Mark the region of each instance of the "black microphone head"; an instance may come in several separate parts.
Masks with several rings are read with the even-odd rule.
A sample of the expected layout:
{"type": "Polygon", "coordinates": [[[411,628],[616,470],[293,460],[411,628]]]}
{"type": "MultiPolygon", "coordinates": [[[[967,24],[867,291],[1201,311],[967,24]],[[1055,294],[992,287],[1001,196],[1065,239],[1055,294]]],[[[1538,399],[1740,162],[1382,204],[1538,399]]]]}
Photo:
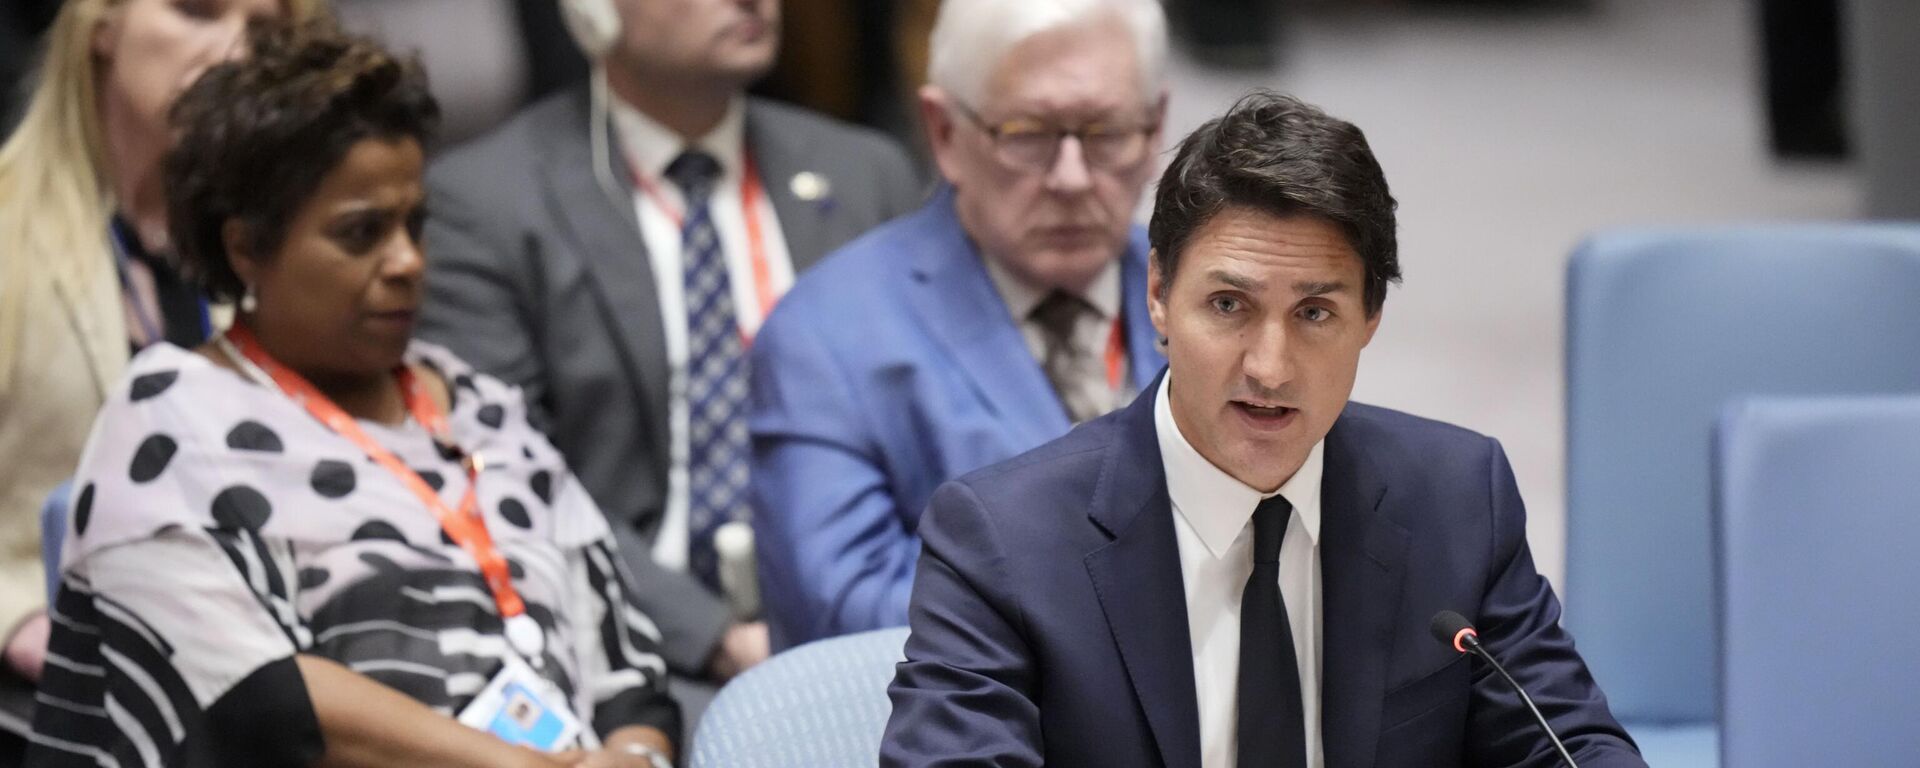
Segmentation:
{"type": "Polygon", "coordinates": [[[1473,628],[1470,622],[1459,613],[1449,610],[1445,610],[1436,614],[1431,621],[1430,627],[1433,635],[1436,639],[1450,647],[1460,650],[1457,641],[1459,635],[1463,630],[1471,632],[1473,628]]]}

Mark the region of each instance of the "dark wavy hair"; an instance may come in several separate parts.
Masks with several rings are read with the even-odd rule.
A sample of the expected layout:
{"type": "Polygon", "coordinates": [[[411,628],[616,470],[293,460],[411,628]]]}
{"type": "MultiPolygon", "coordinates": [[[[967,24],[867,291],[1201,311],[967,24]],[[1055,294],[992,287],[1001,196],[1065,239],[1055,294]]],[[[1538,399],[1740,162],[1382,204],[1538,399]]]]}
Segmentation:
{"type": "Polygon", "coordinates": [[[1361,259],[1365,270],[1364,301],[1369,317],[1382,308],[1389,284],[1400,280],[1394,202],[1381,168],[1360,129],[1290,96],[1263,90],[1244,96],[1221,117],[1207,122],[1183,140],[1159,183],[1148,237],[1162,275],[1162,291],[1171,284],[1182,251],[1197,231],[1227,207],[1245,207],[1279,216],[1308,215],[1324,218],[1339,227],[1361,259]]]}
{"type": "Polygon", "coordinates": [[[246,290],[230,265],[222,231],[229,220],[241,222],[248,256],[267,260],[283,245],[288,223],[356,143],[368,139],[429,141],[440,115],[418,62],[393,56],[371,40],[344,34],[327,21],[301,23],[267,22],[249,29],[251,56],[212,67],[182,94],[170,112],[175,142],[164,163],[168,224],[180,266],[215,301],[233,301],[246,290]]]}

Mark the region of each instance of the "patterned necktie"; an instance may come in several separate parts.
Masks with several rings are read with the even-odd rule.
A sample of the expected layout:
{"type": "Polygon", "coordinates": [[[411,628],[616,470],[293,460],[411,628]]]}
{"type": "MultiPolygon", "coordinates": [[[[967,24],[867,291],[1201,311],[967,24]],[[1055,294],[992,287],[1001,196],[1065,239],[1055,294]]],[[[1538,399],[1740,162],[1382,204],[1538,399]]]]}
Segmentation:
{"type": "Polygon", "coordinates": [[[1254,566],[1243,593],[1237,715],[1238,765],[1244,768],[1303,768],[1307,762],[1302,692],[1292,634],[1279,585],[1279,551],[1291,517],[1291,506],[1283,497],[1275,496],[1260,502],[1254,514],[1254,566]]]}
{"type": "Polygon", "coordinates": [[[665,175],[683,191],[687,207],[682,229],[682,255],[688,339],[686,390],[689,418],[689,566],[710,586],[718,589],[717,560],[713,545],[714,533],[721,524],[748,518],[747,480],[748,436],[745,418],[747,395],[746,360],[736,314],[726,260],[711,213],[710,196],[721,172],[717,160],[703,152],[687,151],[670,163],[665,175]]]}
{"type": "Polygon", "coordinates": [[[1104,387],[1106,381],[1103,370],[1095,370],[1094,356],[1074,345],[1074,332],[1082,316],[1096,310],[1083,299],[1066,291],[1052,291],[1028,315],[1042,330],[1045,351],[1042,367],[1072,421],[1077,424],[1099,416],[1111,408],[1110,400],[1091,390],[1094,380],[1104,387]]]}

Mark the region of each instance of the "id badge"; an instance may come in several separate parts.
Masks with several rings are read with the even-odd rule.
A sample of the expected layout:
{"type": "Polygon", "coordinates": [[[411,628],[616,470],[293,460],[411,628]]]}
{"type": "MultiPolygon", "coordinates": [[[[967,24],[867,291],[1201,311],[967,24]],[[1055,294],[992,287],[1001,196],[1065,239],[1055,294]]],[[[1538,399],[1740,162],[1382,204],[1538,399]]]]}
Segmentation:
{"type": "Polygon", "coordinates": [[[552,683],[537,674],[514,654],[508,654],[502,668],[489,684],[460,714],[458,720],[470,727],[491,733],[510,744],[521,745],[545,752],[556,752],[575,747],[583,729],[565,698],[552,683]]]}

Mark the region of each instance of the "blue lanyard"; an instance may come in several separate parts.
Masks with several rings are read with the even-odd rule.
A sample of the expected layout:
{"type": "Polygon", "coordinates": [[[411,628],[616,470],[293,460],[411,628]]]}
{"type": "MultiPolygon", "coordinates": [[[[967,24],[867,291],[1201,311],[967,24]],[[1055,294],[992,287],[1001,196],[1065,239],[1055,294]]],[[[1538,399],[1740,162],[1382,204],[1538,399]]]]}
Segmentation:
{"type": "MultiPolygon", "coordinates": [[[[150,310],[140,293],[132,283],[130,275],[131,263],[130,251],[119,226],[110,223],[108,227],[109,240],[115,254],[117,271],[123,295],[132,306],[135,317],[148,344],[165,341],[164,330],[157,324],[165,319],[158,311],[150,310]]],[[[211,336],[211,321],[208,303],[203,297],[196,300],[200,334],[203,338],[211,336]]]]}

